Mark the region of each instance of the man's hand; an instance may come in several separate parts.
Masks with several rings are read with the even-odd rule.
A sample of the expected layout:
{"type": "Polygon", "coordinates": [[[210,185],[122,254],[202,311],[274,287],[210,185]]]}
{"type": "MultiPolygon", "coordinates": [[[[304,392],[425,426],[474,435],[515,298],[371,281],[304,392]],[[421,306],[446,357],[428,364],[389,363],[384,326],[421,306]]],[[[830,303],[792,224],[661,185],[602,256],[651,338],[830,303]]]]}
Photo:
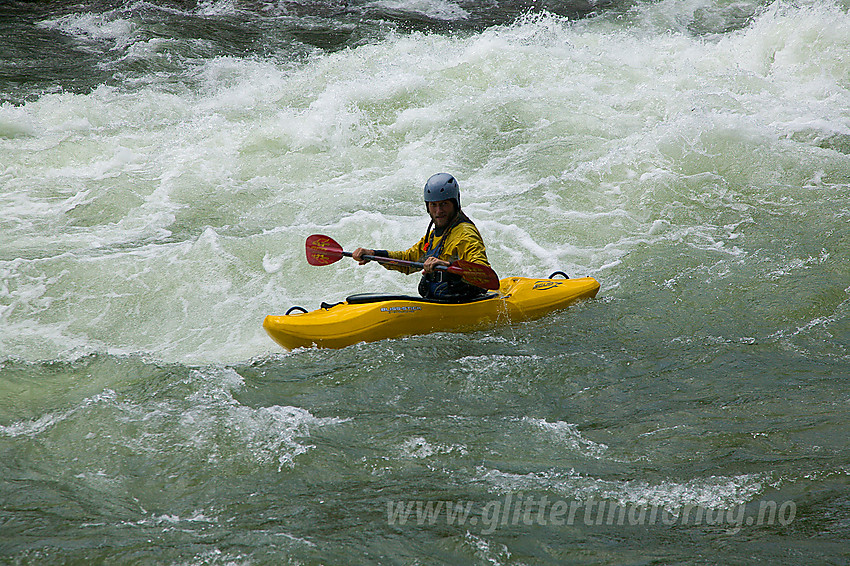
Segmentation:
{"type": "Polygon", "coordinates": [[[423,273],[431,273],[437,270],[436,266],[440,265],[444,266],[448,266],[451,264],[445,260],[441,260],[434,257],[428,257],[424,262],[423,273]]]}
{"type": "Polygon", "coordinates": [[[373,255],[375,254],[374,250],[362,248],[358,248],[352,252],[352,258],[356,260],[361,265],[367,264],[370,260],[362,258],[365,255],[373,255]]]}

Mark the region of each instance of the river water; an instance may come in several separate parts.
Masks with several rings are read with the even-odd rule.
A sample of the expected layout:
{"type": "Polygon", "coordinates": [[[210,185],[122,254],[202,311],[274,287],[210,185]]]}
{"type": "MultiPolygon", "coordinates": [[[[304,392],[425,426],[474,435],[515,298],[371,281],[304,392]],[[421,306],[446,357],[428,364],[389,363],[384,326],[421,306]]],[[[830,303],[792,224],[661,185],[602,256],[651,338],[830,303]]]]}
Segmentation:
{"type": "Polygon", "coordinates": [[[486,0],[237,0],[63,1],[2,3],[0,23],[0,564],[847,564],[850,532],[850,2],[726,0],[486,0]],[[464,209],[481,230],[498,274],[542,277],[556,270],[600,280],[599,296],[537,321],[464,334],[435,334],[327,350],[282,351],[262,330],[262,317],[364,291],[415,292],[417,280],[373,265],[308,266],[303,241],[312,233],[328,233],[349,250],[358,246],[403,249],[421,237],[427,224],[420,191],[428,176],[443,170],[458,176],[464,209]]]}

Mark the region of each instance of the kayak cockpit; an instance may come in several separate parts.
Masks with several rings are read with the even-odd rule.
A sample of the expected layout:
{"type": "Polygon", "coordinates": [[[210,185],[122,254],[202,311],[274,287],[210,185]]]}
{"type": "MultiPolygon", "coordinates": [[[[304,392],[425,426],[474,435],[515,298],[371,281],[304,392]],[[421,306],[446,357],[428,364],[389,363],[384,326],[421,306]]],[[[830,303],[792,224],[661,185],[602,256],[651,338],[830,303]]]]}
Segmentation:
{"type": "Polygon", "coordinates": [[[395,294],[383,293],[361,293],[348,296],[345,302],[349,304],[365,304],[379,302],[398,300],[442,304],[462,304],[471,303],[498,297],[500,293],[490,292],[470,300],[458,301],[454,301],[426,298],[419,296],[395,294]]]}

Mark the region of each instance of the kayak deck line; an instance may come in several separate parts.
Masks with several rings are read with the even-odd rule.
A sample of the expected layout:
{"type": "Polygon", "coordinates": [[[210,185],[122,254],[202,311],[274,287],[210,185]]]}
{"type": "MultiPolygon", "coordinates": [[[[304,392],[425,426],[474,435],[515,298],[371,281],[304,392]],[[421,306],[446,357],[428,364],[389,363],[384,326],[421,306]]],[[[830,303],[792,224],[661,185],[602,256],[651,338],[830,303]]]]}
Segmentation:
{"type": "Polygon", "coordinates": [[[564,308],[579,300],[595,297],[601,285],[591,277],[572,279],[558,279],[510,277],[500,280],[500,290],[469,302],[455,303],[397,294],[363,293],[348,297],[345,302],[325,306],[313,311],[282,315],[269,315],[264,318],[263,326],[272,339],[287,350],[303,347],[342,348],[353,344],[434,332],[460,332],[531,320],[564,308]]]}

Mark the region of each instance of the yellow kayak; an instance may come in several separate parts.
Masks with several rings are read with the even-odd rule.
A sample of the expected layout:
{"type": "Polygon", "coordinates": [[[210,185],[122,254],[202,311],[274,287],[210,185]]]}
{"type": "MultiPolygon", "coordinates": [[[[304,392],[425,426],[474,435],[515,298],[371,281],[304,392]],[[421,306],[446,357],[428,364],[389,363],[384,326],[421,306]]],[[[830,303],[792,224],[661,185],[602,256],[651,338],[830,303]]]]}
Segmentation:
{"type": "Polygon", "coordinates": [[[354,295],[335,305],[325,305],[316,311],[265,316],[263,326],[271,338],[286,349],[315,346],[326,348],[341,348],[360,342],[367,342],[433,332],[473,330],[537,318],[582,299],[596,297],[600,284],[591,277],[576,279],[540,279],[520,277],[501,278],[499,290],[475,301],[457,304],[440,302],[409,296],[374,294],[354,295]]]}

